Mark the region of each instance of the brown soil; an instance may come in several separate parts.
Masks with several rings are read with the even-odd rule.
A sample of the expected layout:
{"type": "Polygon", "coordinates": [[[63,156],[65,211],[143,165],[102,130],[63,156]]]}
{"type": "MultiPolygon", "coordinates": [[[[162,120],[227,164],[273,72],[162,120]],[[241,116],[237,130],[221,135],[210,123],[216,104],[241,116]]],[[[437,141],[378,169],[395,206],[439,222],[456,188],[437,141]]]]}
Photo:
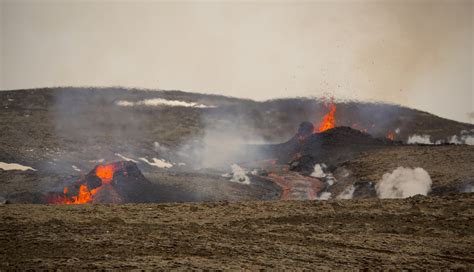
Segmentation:
{"type": "Polygon", "coordinates": [[[226,202],[193,204],[151,204],[58,206],[36,205],[0,205],[0,269],[37,269],[60,268],[65,270],[78,269],[217,269],[353,269],[362,268],[453,269],[474,270],[474,231],[472,224],[474,217],[474,194],[458,194],[444,197],[416,197],[400,200],[380,200],[376,199],[336,201],[283,201],[230,203],[226,202]]]}

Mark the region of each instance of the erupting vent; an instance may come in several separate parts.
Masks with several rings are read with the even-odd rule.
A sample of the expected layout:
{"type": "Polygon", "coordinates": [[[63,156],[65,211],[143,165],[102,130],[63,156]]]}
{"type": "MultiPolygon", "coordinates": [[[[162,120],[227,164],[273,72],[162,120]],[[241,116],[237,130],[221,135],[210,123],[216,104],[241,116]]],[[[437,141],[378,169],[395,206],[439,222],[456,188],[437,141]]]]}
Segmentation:
{"type": "Polygon", "coordinates": [[[110,164],[108,165],[100,165],[96,167],[96,171],[95,172],[97,177],[99,177],[102,181],[102,182],[106,184],[110,184],[110,183],[113,178],[113,177],[115,170],[115,166],[114,164],[110,164]]]}
{"type": "MultiPolygon", "coordinates": [[[[334,101],[332,97],[331,100],[324,105],[329,111],[324,115],[322,120],[319,125],[313,129],[313,133],[320,133],[336,127],[336,120],[335,115],[337,108],[334,101]]],[[[351,126],[352,128],[360,131],[366,133],[372,133],[376,126],[373,122],[368,128],[358,123],[353,123],[351,126]]],[[[386,138],[393,141],[396,137],[396,133],[393,130],[389,129],[386,134],[386,138]]],[[[382,128],[377,128],[377,130],[382,130],[382,128]]]]}
{"type": "Polygon", "coordinates": [[[322,121],[320,125],[319,126],[318,131],[313,131],[316,132],[323,132],[329,129],[331,129],[335,127],[336,120],[335,119],[336,106],[333,101],[333,99],[331,99],[331,100],[326,106],[329,110],[329,112],[324,116],[322,121]]]}
{"type": "Polygon", "coordinates": [[[64,188],[62,193],[52,193],[47,196],[46,202],[52,204],[75,204],[98,203],[114,203],[137,202],[142,202],[144,194],[139,191],[147,191],[151,184],[142,174],[134,162],[122,161],[109,164],[96,166],[92,171],[83,178],[64,188]]]}

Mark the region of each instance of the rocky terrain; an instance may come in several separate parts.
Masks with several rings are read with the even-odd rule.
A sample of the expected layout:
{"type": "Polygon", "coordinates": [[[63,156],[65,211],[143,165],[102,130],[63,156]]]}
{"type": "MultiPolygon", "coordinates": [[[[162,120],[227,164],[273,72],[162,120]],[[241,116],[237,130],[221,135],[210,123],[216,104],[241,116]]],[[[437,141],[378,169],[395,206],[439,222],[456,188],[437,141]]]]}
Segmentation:
{"type": "Polygon", "coordinates": [[[474,231],[472,227],[474,194],[458,194],[442,197],[416,197],[400,200],[376,200],[286,201],[184,204],[75,205],[71,206],[31,205],[0,205],[0,269],[59,269],[66,270],[89,269],[155,269],[159,270],[182,269],[250,269],[288,270],[301,269],[318,270],[389,269],[442,270],[447,269],[467,271],[474,269],[474,231]]]}
{"type": "MultiPolygon", "coordinates": [[[[222,176],[231,171],[230,164],[246,165],[248,171],[258,167],[258,161],[278,158],[281,165],[289,164],[297,152],[293,138],[301,121],[310,121],[317,125],[328,111],[324,99],[286,99],[262,102],[211,95],[194,94],[177,91],[160,91],[114,88],[49,88],[45,89],[9,91],[0,92],[0,162],[22,164],[37,171],[0,171],[0,197],[14,198],[17,202],[36,203],[41,194],[53,191],[62,191],[64,187],[86,174],[98,164],[127,160],[135,162],[146,177],[165,191],[179,191],[180,198],[161,196],[162,201],[195,201],[276,199],[281,195],[281,191],[271,189],[256,176],[250,185],[229,182],[222,176]],[[259,143],[243,150],[239,144],[259,143]],[[263,154],[254,150],[265,150],[263,154]]],[[[310,137],[303,149],[300,166],[292,165],[291,170],[309,176],[315,163],[329,164],[329,171],[351,172],[351,179],[340,183],[345,185],[358,181],[377,182],[384,173],[392,171],[399,166],[423,167],[433,174],[434,186],[451,191],[465,183],[472,183],[473,147],[451,145],[433,146],[403,145],[411,135],[428,135],[430,142],[447,141],[454,136],[461,138],[471,133],[474,126],[440,118],[427,113],[394,105],[336,100],[335,126],[346,126],[354,129],[338,129],[310,137]],[[387,133],[392,133],[395,142],[387,141],[387,133]],[[374,138],[367,138],[365,133],[374,138]]]]}
{"type": "Polygon", "coordinates": [[[474,261],[473,219],[474,157],[474,125],[447,120],[424,112],[395,105],[337,100],[333,103],[335,127],[319,132],[318,125],[328,114],[328,99],[315,98],[287,99],[261,102],[218,96],[180,92],[111,88],[49,88],[0,92],[0,250],[0,270],[55,269],[73,270],[78,269],[280,269],[344,270],[361,268],[378,269],[439,269],[472,270],[474,261]],[[100,169],[112,166],[113,171],[103,174],[100,169]],[[83,205],[63,205],[69,203],[88,203],[83,205]]]}

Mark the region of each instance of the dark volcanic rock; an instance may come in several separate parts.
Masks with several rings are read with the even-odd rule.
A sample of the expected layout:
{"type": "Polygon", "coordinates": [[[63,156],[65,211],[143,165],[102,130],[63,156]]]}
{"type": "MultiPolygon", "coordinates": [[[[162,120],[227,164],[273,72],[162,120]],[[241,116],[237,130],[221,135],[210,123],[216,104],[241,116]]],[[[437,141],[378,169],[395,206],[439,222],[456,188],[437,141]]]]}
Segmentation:
{"type": "Polygon", "coordinates": [[[156,201],[154,194],[155,189],[152,183],[145,178],[135,163],[130,161],[120,161],[105,165],[98,165],[83,178],[78,180],[68,187],[71,193],[75,195],[78,193],[81,185],[85,184],[89,190],[93,190],[110,183],[110,185],[102,190],[98,191],[94,198],[94,203],[123,203],[152,202],[156,201]],[[98,168],[110,168],[112,175],[112,179],[106,182],[98,176],[98,168]]]}
{"type": "Polygon", "coordinates": [[[348,127],[337,127],[321,133],[312,134],[303,139],[299,138],[298,134],[287,142],[281,144],[262,146],[264,155],[277,159],[281,163],[290,163],[292,170],[310,174],[315,163],[325,163],[330,167],[351,159],[363,152],[395,145],[400,144],[387,139],[375,138],[368,134],[348,127]]]}
{"type": "Polygon", "coordinates": [[[309,122],[306,121],[301,123],[298,129],[297,136],[301,139],[303,139],[313,134],[314,130],[314,125],[310,122],[309,122]]]}
{"type": "Polygon", "coordinates": [[[315,143],[318,143],[326,145],[361,145],[359,144],[368,145],[381,145],[391,143],[393,142],[387,139],[373,138],[371,135],[349,127],[337,127],[323,132],[314,134],[306,140],[304,144],[304,148],[308,148],[315,143]]]}
{"type": "MultiPolygon", "coordinates": [[[[112,186],[125,203],[132,202],[134,203],[139,202],[152,202],[156,201],[155,191],[156,191],[152,183],[145,178],[140,170],[134,162],[128,161],[122,161],[114,164],[116,166],[111,184],[112,186]]],[[[101,180],[96,174],[97,167],[86,176],[87,183],[96,183],[98,178],[99,183],[101,180]]]]}
{"type": "Polygon", "coordinates": [[[47,203],[57,203],[55,204],[68,203],[64,200],[70,200],[79,195],[81,188],[86,184],[88,192],[93,192],[92,203],[152,203],[165,202],[194,201],[195,197],[193,195],[177,189],[171,186],[160,184],[155,184],[147,180],[135,163],[130,161],[122,161],[104,165],[98,165],[84,177],[79,179],[68,186],[66,192],[49,192],[43,200],[47,203]],[[104,178],[104,175],[99,173],[102,167],[113,172],[110,179],[104,178]]]}
{"type": "Polygon", "coordinates": [[[20,193],[15,193],[8,196],[7,197],[6,203],[19,204],[41,204],[45,203],[44,200],[44,195],[38,192],[18,192],[20,193]]]}

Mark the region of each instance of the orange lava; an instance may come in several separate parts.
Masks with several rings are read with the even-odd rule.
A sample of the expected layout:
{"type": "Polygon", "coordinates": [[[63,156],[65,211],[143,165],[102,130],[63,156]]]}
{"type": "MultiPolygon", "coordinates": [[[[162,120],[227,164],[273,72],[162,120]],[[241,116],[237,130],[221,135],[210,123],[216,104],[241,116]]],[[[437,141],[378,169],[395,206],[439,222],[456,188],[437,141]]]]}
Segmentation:
{"type": "Polygon", "coordinates": [[[333,101],[332,99],[331,102],[326,106],[329,108],[329,112],[323,117],[323,120],[319,126],[318,131],[318,132],[322,132],[335,127],[336,120],[335,119],[336,106],[333,101]]]}
{"type": "Polygon", "coordinates": [[[82,184],[79,189],[78,195],[72,197],[71,201],[68,201],[64,204],[83,204],[92,202],[94,194],[97,192],[98,188],[90,190],[90,192],[87,186],[88,185],[82,184]]]}
{"type": "Polygon", "coordinates": [[[393,131],[389,130],[387,133],[386,138],[391,140],[393,141],[395,137],[395,135],[393,131]]]}
{"type": "Polygon", "coordinates": [[[69,190],[68,187],[65,187],[63,193],[64,191],[64,196],[60,196],[52,198],[47,201],[51,204],[82,204],[91,203],[93,199],[93,196],[97,193],[98,189],[98,188],[90,190],[88,189],[87,185],[83,184],[81,184],[77,196],[68,197],[67,194],[69,190]]]}
{"type": "Polygon", "coordinates": [[[96,171],[96,175],[101,179],[103,184],[110,184],[110,183],[113,178],[114,172],[115,172],[115,168],[113,164],[110,164],[106,165],[101,165],[97,166],[96,171]]]}
{"type": "Polygon", "coordinates": [[[63,196],[58,196],[53,198],[49,200],[49,203],[54,204],[81,204],[92,203],[96,194],[101,190],[110,190],[110,184],[113,178],[116,169],[114,164],[110,164],[106,165],[98,165],[95,172],[96,176],[100,178],[102,182],[100,186],[96,188],[90,190],[86,184],[81,184],[77,193],[77,195],[69,196],[70,190],[67,186],[63,190],[63,196]]]}

